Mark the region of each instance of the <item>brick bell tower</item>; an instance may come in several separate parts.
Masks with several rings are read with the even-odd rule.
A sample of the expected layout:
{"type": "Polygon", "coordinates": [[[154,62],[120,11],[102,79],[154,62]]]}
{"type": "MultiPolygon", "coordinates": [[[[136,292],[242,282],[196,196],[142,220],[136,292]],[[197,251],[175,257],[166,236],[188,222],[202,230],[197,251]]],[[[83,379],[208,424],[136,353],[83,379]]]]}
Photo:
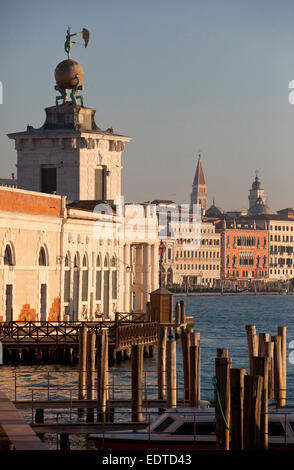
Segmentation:
{"type": "Polygon", "coordinates": [[[191,208],[193,204],[197,204],[201,205],[201,211],[203,216],[208,208],[208,199],[207,190],[201,158],[200,153],[198,156],[198,161],[194,179],[192,187],[192,191],[190,196],[190,200],[191,208]]]}

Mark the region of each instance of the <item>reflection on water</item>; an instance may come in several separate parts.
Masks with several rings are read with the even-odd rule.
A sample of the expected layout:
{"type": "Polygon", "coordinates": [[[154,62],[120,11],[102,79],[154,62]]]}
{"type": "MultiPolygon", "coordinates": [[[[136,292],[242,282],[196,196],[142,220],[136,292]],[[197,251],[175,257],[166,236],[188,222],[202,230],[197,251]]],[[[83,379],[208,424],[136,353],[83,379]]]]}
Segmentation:
{"type": "MultiPolygon", "coordinates": [[[[183,297],[186,302],[187,315],[193,315],[195,320],[195,330],[201,332],[201,398],[206,399],[213,399],[212,381],[214,373],[214,360],[217,347],[229,348],[229,354],[232,359],[232,367],[241,367],[248,368],[247,346],[245,324],[255,324],[258,333],[268,332],[272,335],[277,334],[277,326],[287,325],[287,346],[294,337],[294,296],[241,296],[191,297],[183,297]]],[[[78,374],[77,367],[59,365],[53,366],[20,366],[16,368],[1,365],[0,388],[12,399],[27,399],[40,399],[44,400],[53,399],[76,399],[78,395],[78,374]]],[[[110,399],[130,399],[131,393],[130,360],[110,368],[109,385],[109,393],[110,399]]],[[[157,396],[156,385],[156,350],[154,358],[144,358],[144,370],[143,397],[149,399],[157,396]]],[[[59,422],[70,421],[70,410],[47,410],[45,414],[45,422],[56,422],[58,412],[62,411],[58,418],[59,422]]],[[[287,362],[287,401],[293,404],[294,392],[293,382],[294,376],[294,366],[287,362]]],[[[178,397],[182,398],[183,383],[181,349],[180,341],[178,341],[177,354],[178,397]]],[[[86,449],[93,448],[92,444],[87,442],[84,436],[70,436],[71,449],[81,448],[86,449]]],[[[121,421],[130,419],[129,410],[116,410],[115,419],[121,421]]],[[[51,449],[56,449],[56,435],[46,436],[46,443],[51,449]]],[[[27,421],[31,423],[32,415],[32,410],[26,410],[22,412],[27,421]]],[[[78,417],[77,410],[73,410],[71,418],[74,423],[84,418],[78,417]]],[[[175,301],[182,299],[176,296],[175,301]]]]}

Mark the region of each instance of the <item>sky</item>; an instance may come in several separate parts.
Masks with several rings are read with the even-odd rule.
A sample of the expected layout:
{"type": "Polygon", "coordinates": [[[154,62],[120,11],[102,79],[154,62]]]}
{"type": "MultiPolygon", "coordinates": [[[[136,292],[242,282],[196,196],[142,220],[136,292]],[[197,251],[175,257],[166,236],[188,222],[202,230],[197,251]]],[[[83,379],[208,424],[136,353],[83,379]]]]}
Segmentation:
{"type": "Polygon", "coordinates": [[[3,102],[0,106],[0,176],[7,177],[16,170],[16,154],[13,141],[8,140],[7,133],[24,130],[28,124],[38,128],[43,124],[45,117],[44,108],[55,104],[54,69],[59,62],[65,59],[64,42],[68,24],[75,33],[85,27],[91,32],[87,50],[81,44],[73,45],[72,58],[80,62],[84,69],[84,105],[96,109],[96,123],[103,129],[113,127],[115,132],[133,137],[123,153],[123,192],[126,201],[146,201],[156,199],[171,199],[179,203],[189,202],[198,154],[201,151],[209,198],[228,211],[248,208],[248,194],[257,168],[271,208],[275,210],[294,206],[294,138],[294,105],[289,104],[289,82],[294,79],[294,0],[179,0],[93,0],[1,1],[0,20],[0,80],[3,85],[3,102]]]}

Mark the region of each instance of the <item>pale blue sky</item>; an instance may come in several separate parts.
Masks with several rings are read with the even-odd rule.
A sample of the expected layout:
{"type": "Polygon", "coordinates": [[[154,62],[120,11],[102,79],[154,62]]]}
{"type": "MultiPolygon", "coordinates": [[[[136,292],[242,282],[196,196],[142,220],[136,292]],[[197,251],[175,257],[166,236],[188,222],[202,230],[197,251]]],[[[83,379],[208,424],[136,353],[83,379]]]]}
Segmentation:
{"type": "Polygon", "coordinates": [[[134,1],[130,0],[39,1],[27,0],[2,2],[0,25],[0,76],[4,89],[4,101],[0,108],[0,174],[4,177],[15,171],[16,153],[5,133],[26,129],[27,123],[39,128],[44,122],[44,108],[55,104],[54,69],[58,62],[66,57],[63,48],[67,25],[71,25],[73,32],[88,28],[91,36],[87,50],[78,45],[73,48],[72,57],[81,63],[85,71],[85,105],[96,109],[96,123],[103,128],[113,126],[116,132],[132,136],[134,141],[127,145],[123,160],[123,187],[126,200],[144,201],[156,198],[173,199],[180,203],[188,202],[195,170],[197,151],[201,149],[210,202],[215,195],[216,203],[227,209],[247,208],[248,192],[257,167],[272,209],[294,206],[294,138],[294,106],[288,103],[288,82],[294,79],[294,2],[289,0],[185,0],[181,1],[165,0],[134,1]]]}

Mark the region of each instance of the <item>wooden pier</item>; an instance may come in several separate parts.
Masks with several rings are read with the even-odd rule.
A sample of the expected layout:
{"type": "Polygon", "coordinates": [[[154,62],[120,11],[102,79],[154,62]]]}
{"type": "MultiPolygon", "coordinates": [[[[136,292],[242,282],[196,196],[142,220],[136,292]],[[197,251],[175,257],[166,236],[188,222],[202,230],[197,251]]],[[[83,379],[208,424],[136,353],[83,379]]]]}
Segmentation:
{"type": "Polygon", "coordinates": [[[92,322],[88,321],[78,322],[69,322],[65,321],[55,322],[44,321],[44,322],[27,321],[23,322],[4,322],[0,324],[0,340],[3,346],[4,363],[19,362],[34,362],[50,360],[64,362],[66,357],[68,362],[72,362],[77,359],[79,350],[80,330],[83,326],[87,329],[88,333],[92,333],[97,336],[103,329],[108,331],[108,341],[110,356],[115,358],[117,353],[121,354],[126,351],[134,344],[141,344],[145,346],[151,346],[157,342],[158,334],[158,323],[154,322],[146,321],[146,314],[116,314],[115,321],[106,321],[92,322]]]}
{"type": "MultiPolygon", "coordinates": [[[[14,417],[18,410],[31,409],[31,428],[39,433],[57,433],[64,449],[69,443],[68,434],[85,434],[130,428],[139,429],[149,424],[151,414],[160,413],[165,409],[190,406],[199,408],[200,402],[201,350],[200,333],[187,326],[184,304],[176,306],[175,320],[170,317],[171,323],[149,322],[129,322],[125,317],[122,321],[93,323],[87,322],[54,324],[38,325],[26,322],[22,325],[1,325],[2,331],[8,344],[14,338],[15,344],[22,345],[34,340],[38,344],[46,344],[50,341],[57,346],[67,344],[78,346],[79,364],[77,372],[77,387],[62,388],[70,398],[52,399],[49,381],[31,388],[31,399],[17,399],[16,374],[15,379],[15,399],[13,403],[0,397],[0,430],[2,425],[1,410],[8,408],[14,417]],[[131,363],[130,380],[127,389],[118,384],[115,390],[113,372],[108,365],[108,344],[117,347],[130,349],[131,363]],[[152,378],[152,392],[148,391],[147,371],[144,373],[144,347],[157,341],[157,367],[152,378]],[[176,340],[179,336],[184,384],[180,390],[177,374],[177,356],[180,348],[176,348],[176,340]],[[46,423],[44,417],[46,410],[57,411],[57,422],[46,423]],[[61,409],[70,415],[68,422],[58,422],[61,409]],[[118,414],[125,413],[127,422],[115,422],[116,409],[118,414]],[[74,423],[73,414],[78,414],[79,421],[74,423]]],[[[213,398],[216,418],[216,448],[222,450],[238,450],[267,449],[269,432],[268,421],[268,399],[274,399],[279,407],[286,406],[286,326],[279,326],[275,337],[265,333],[257,334],[255,325],[246,325],[248,349],[248,373],[243,369],[232,369],[232,361],[226,348],[216,350],[213,398]]],[[[13,435],[12,428],[5,431],[13,435]]]]}
{"type": "Polygon", "coordinates": [[[0,450],[47,450],[46,446],[42,443],[30,426],[26,423],[14,405],[3,392],[0,392],[0,450]]]}

